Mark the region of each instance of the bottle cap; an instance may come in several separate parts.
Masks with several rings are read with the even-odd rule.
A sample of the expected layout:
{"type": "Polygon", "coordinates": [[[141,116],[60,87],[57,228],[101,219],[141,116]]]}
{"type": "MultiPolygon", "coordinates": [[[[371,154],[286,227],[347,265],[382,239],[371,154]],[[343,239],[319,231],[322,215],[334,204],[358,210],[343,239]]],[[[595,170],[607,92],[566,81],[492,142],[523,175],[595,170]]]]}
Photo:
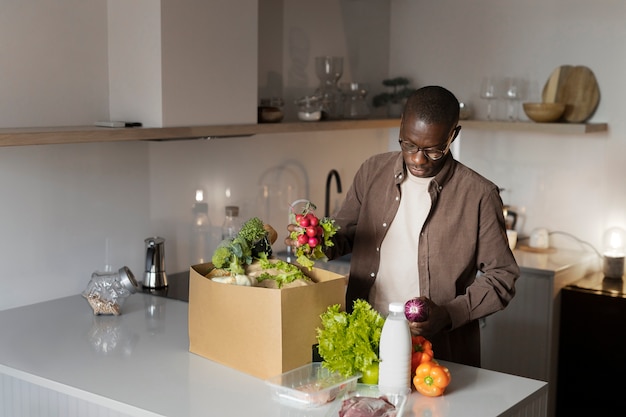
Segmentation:
{"type": "Polygon", "coordinates": [[[389,304],[389,312],[395,312],[397,313],[404,312],[404,304],[400,302],[393,302],[389,304]]]}

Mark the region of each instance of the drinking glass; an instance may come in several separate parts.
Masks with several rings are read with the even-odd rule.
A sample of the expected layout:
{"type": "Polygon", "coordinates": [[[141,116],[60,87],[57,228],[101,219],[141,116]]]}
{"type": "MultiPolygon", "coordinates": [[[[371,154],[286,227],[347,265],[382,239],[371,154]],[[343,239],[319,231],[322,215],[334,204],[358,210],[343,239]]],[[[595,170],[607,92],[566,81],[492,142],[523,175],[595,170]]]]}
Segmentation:
{"type": "Polygon", "coordinates": [[[497,91],[496,82],[495,78],[491,77],[484,77],[481,84],[480,96],[487,101],[487,112],[486,117],[489,122],[495,120],[494,107],[495,100],[497,99],[497,91]]]}

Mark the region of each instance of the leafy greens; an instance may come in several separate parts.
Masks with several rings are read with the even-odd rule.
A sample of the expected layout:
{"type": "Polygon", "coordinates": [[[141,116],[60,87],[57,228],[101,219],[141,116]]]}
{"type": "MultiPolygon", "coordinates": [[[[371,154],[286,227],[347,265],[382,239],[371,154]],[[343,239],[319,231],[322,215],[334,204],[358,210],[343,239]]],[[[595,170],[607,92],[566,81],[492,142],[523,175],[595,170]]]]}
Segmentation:
{"type": "Polygon", "coordinates": [[[336,304],[328,307],[327,311],[320,316],[323,328],[317,328],[318,351],[323,360],[322,365],[332,371],[337,372],[347,377],[363,371],[373,364],[379,362],[379,346],[382,329],[385,319],[364,300],[355,300],[352,313],[349,314],[340,310],[340,305],[336,304]]]}

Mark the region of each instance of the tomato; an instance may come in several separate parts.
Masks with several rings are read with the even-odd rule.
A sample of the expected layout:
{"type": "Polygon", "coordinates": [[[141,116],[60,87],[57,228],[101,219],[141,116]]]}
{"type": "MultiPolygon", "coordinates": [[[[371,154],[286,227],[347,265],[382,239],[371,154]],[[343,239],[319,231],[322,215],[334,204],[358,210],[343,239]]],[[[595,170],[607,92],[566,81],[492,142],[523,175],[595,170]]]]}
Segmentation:
{"type": "Polygon", "coordinates": [[[379,372],[379,365],[376,361],[367,368],[362,372],[362,377],[360,378],[360,382],[366,384],[374,385],[378,384],[379,372]]]}
{"type": "Polygon", "coordinates": [[[312,225],[306,228],[306,235],[310,237],[315,237],[317,234],[317,228],[314,226],[312,225]]]}
{"type": "Polygon", "coordinates": [[[316,247],[319,243],[319,239],[316,237],[309,237],[308,239],[308,243],[311,248],[312,248],[316,247]]]}

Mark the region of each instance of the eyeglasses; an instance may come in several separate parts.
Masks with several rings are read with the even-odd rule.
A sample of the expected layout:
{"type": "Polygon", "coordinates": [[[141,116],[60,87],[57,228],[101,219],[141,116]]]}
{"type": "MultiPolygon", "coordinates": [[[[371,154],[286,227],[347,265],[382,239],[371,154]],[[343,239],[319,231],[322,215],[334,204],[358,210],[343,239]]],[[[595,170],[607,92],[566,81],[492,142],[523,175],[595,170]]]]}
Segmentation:
{"type": "Polygon", "coordinates": [[[460,130],[460,126],[457,126],[453,131],[453,133],[449,139],[446,143],[446,147],[443,150],[435,148],[421,148],[417,146],[411,142],[405,140],[399,139],[400,146],[403,151],[409,154],[415,154],[422,151],[426,158],[432,161],[436,161],[444,157],[448,150],[451,142],[451,139],[455,138],[460,130]]]}
{"type": "Polygon", "coordinates": [[[441,159],[445,155],[446,150],[442,150],[434,148],[421,148],[410,142],[400,139],[399,142],[401,149],[405,152],[409,154],[415,154],[422,151],[427,159],[434,161],[441,159]]]}

